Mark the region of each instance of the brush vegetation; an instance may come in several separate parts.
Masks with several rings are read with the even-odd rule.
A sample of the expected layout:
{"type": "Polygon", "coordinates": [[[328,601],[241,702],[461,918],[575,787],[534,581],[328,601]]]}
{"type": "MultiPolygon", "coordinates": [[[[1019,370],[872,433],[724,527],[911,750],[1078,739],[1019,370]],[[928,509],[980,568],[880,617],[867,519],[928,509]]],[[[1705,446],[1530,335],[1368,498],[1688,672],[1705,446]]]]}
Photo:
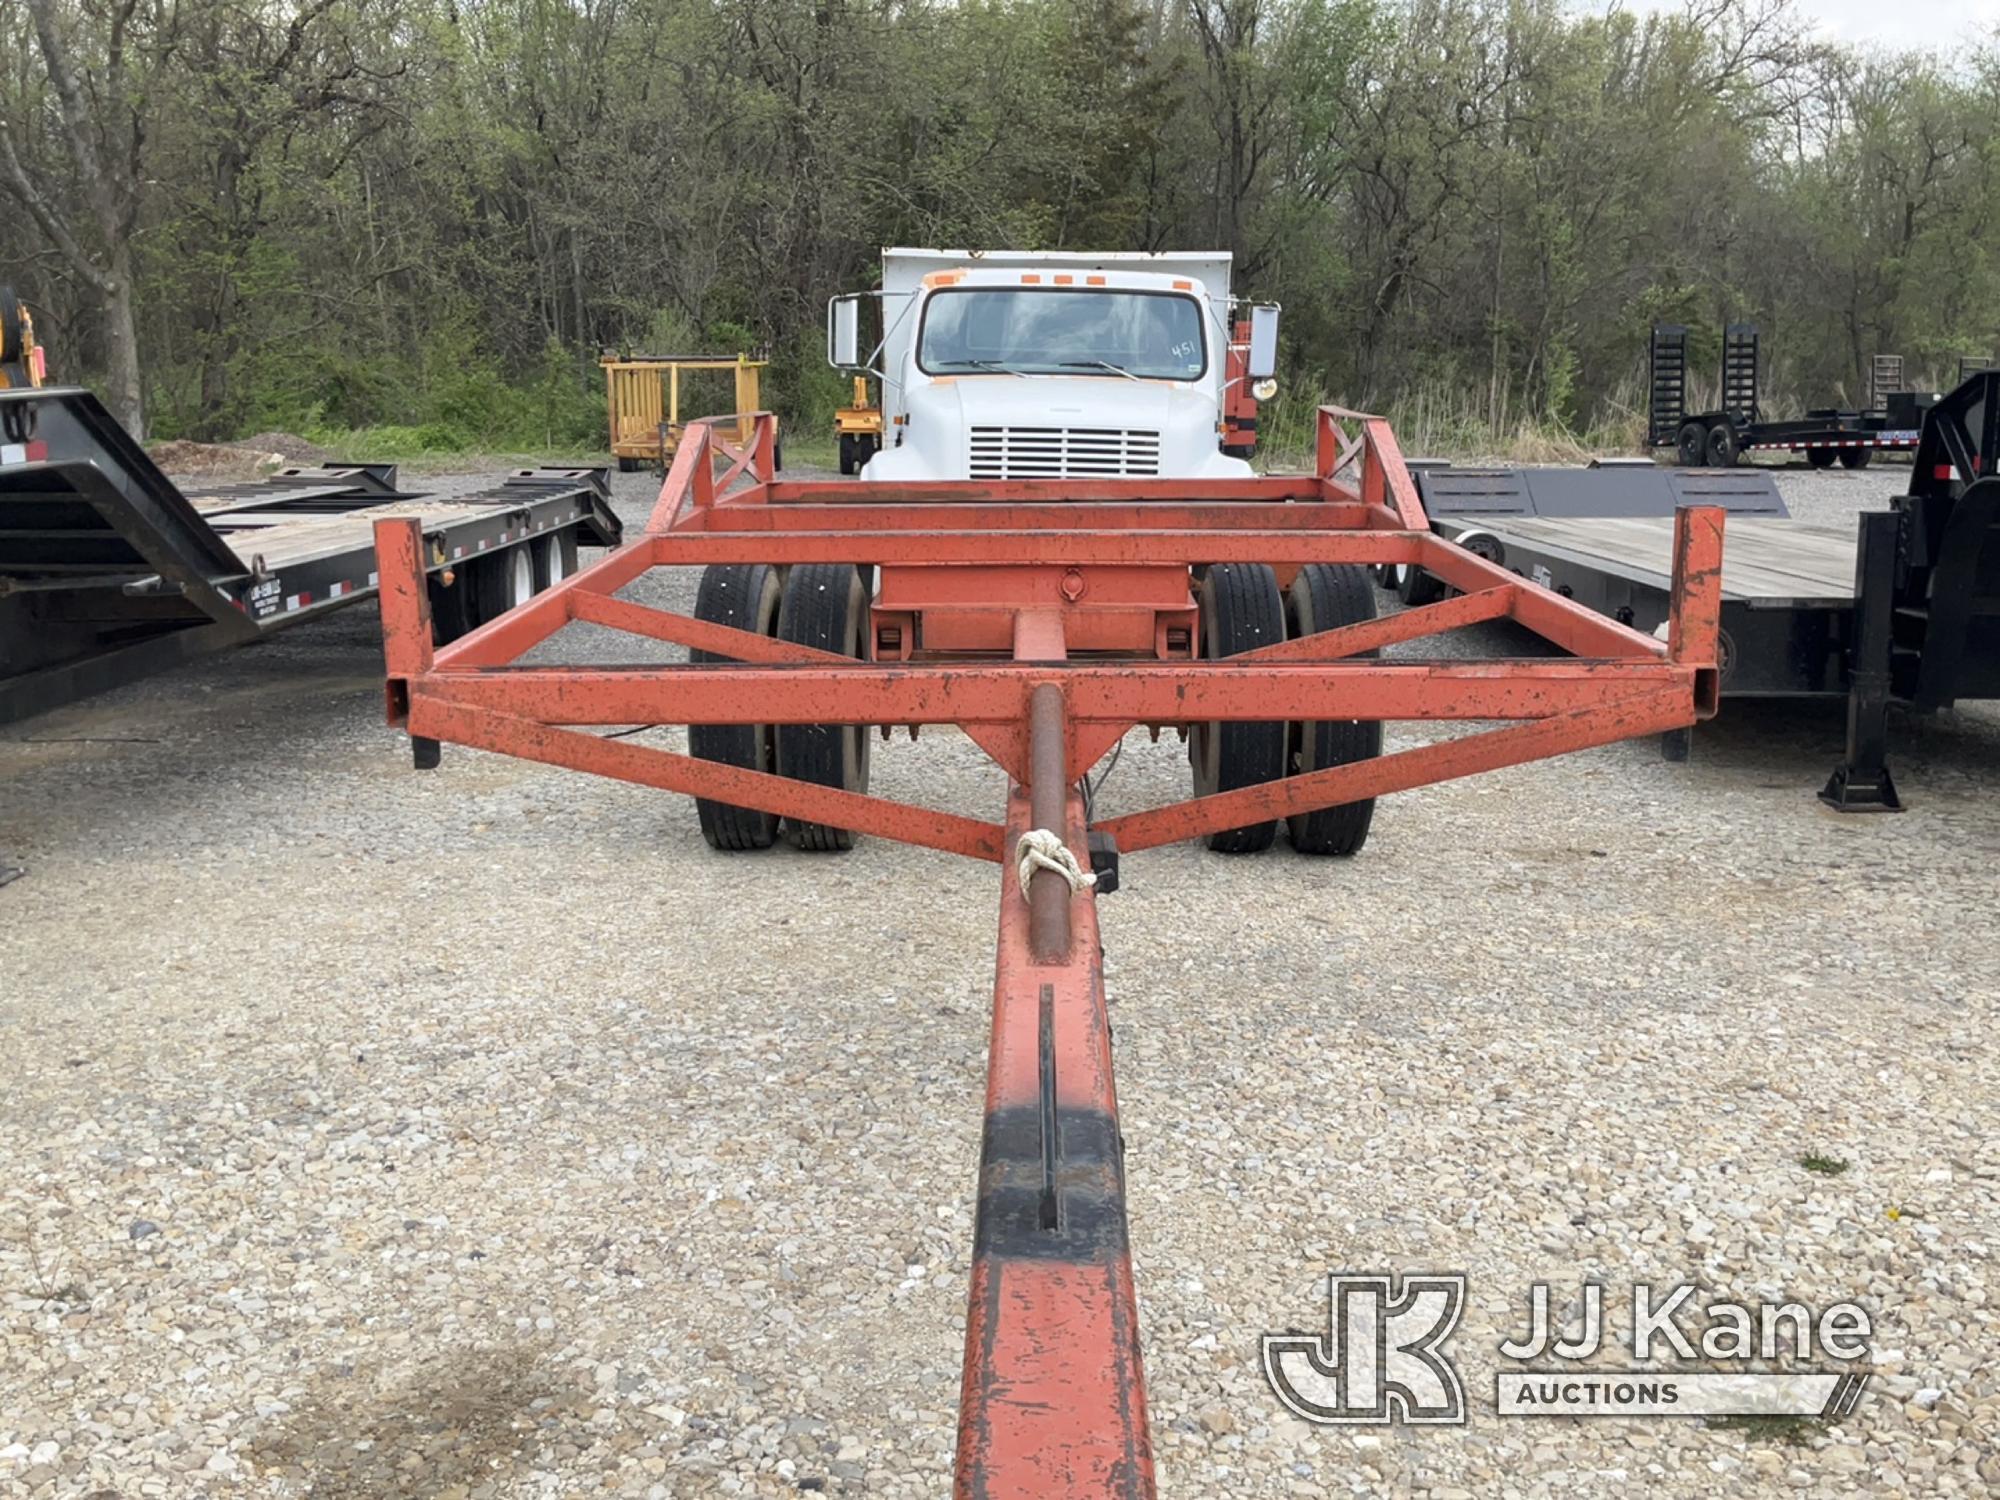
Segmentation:
{"type": "MultiPolygon", "coordinates": [[[[1926,382],[2000,343],[2000,260],[1988,248],[2000,205],[2000,53],[1978,35],[1936,54],[1861,53],[1823,41],[1788,0],[1698,0],[1647,14],[1546,0],[479,0],[0,0],[17,46],[0,75],[0,264],[35,310],[57,374],[98,384],[125,420],[159,435],[218,440],[278,428],[361,453],[570,452],[604,444],[600,350],[771,352],[765,398],[801,433],[824,429],[846,385],[820,361],[824,299],[871,282],[881,245],[1230,249],[1242,291],[1286,306],[1284,394],[1268,417],[1274,452],[1309,448],[1311,402],[1326,396],[1399,418],[1409,452],[1560,458],[1637,443],[1648,322],[1687,323],[1697,372],[1713,368],[1723,319],[1763,324],[1772,412],[1860,397],[1870,355],[1899,351],[1926,382]]],[[[689,394],[695,414],[732,404],[721,386],[689,394]]]]}

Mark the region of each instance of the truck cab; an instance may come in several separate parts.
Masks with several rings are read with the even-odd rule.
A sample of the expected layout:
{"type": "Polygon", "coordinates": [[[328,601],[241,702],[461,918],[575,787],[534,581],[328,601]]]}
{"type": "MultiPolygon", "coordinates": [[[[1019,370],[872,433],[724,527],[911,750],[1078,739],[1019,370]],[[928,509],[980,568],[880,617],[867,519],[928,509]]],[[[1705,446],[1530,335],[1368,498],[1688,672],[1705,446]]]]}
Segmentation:
{"type": "Polygon", "coordinates": [[[863,295],[835,298],[828,308],[829,359],[837,368],[874,374],[882,386],[883,442],[862,471],[869,481],[1073,478],[1241,478],[1253,472],[1243,459],[1223,452],[1247,382],[1266,399],[1275,389],[1276,307],[1253,309],[1248,350],[1232,355],[1233,310],[1227,255],[1102,254],[885,250],[879,339],[863,354],[860,332],[863,295]]]}

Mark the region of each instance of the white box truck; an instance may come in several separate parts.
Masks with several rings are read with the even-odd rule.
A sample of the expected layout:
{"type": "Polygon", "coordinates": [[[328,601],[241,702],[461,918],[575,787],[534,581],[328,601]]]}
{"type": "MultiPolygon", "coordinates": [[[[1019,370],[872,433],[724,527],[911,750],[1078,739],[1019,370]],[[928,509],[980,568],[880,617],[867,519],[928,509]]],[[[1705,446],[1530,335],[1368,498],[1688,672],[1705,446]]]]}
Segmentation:
{"type": "Polygon", "coordinates": [[[1231,353],[1236,322],[1228,252],[1108,253],[885,249],[881,290],[832,298],[827,320],[829,362],[845,372],[874,374],[882,390],[883,442],[862,470],[869,481],[1077,478],[1234,478],[1252,473],[1246,461],[1223,452],[1232,401],[1241,409],[1250,385],[1261,400],[1274,393],[1278,308],[1268,304],[1250,309],[1248,339],[1231,353]],[[864,349],[862,304],[879,300],[881,337],[864,349]]]}

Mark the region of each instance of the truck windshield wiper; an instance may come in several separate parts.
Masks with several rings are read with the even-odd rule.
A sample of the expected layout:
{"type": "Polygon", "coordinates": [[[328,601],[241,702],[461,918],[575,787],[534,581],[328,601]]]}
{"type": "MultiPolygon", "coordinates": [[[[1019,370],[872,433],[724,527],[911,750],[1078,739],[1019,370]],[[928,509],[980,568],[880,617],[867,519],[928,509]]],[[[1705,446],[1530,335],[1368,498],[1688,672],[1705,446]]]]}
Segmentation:
{"type": "Polygon", "coordinates": [[[1062,368],[1097,368],[1109,371],[1134,381],[1142,379],[1123,367],[1111,362],[1099,359],[1079,361],[1067,361],[1062,363],[1062,368]]]}
{"type": "Polygon", "coordinates": [[[968,366],[992,373],[1002,373],[1025,379],[1030,378],[1025,372],[987,360],[968,358],[959,358],[939,362],[947,366],[968,366]]]}

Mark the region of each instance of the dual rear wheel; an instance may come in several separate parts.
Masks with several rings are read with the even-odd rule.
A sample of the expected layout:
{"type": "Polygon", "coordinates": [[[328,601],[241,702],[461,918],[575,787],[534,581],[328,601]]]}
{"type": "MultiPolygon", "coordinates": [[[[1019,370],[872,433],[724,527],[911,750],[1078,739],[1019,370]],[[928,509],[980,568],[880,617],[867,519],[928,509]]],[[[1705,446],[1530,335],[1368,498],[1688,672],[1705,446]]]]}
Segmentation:
{"type": "MultiPolygon", "coordinates": [[[[1216,659],[1375,618],[1375,597],[1365,568],[1316,564],[1301,568],[1288,594],[1281,591],[1273,568],[1260,564],[1209,566],[1200,584],[1201,656],[1216,659]]],[[[1197,722],[1189,733],[1189,753],[1196,796],[1232,791],[1379,755],[1382,741],[1380,721],[1197,722]]],[[[1311,855],[1351,856],[1366,841],[1374,805],[1371,799],[1294,815],[1286,819],[1293,848],[1311,855]]],[[[1255,853],[1269,848],[1276,839],[1278,819],[1208,835],[1209,848],[1226,853],[1255,853]]]]}
{"type": "Polygon", "coordinates": [[[535,594],[577,571],[577,541],[574,527],[510,545],[456,566],[452,583],[446,584],[440,575],[431,576],[428,587],[435,645],[447,644],[529,601],[535,594]]]}
{"type": "MultiPolygon", "coordinates": [[[[783,576],[766,564],[711,565],[702,575],[694,614],[699,619],[860,659],[866,655],[868,592],[861,571],[849,564],[800,564],[783,576]]],[[[1199,586],[1202,656],[1213,659],[1375,618],[1374,595],[1364,568],[1313,564],[1301,569],[1288,596],[1268,565],[1218,564],[1206,569],[1199,586]]],[[[1372,757],[1382,748],[1379,721],[1196,723],[1188,743],[1197,796],[1229,791],[1372,757]]],[[[697,758],[859,793],[868,788],[870,735],[867,725],[695,725],[689,727],[689,752],[697,758]]],[[[703,839],[719,851],[771,848],[782,832],[801,850],[842,851],[854,846],[852,831],[696,798],[703,839]]],[[[1354,855],[1365,842],[1373,812],[1373,799],[1296,814],[1287,820],[1292,845],[1305,854],[1354,855]]],[[[1209,847],[1222,852],[1250,853],[1271,847],[1279,824],[1275,820],[1208,836],[1209,847]]],[[[728,657],[695,650],[694,663],[726,661],[728,657]]]]}
{"type": "MultiPolygon", "coordinates": [[[[860,571],[851,564],[803,564],[792,567],[781,583],[778,570],[766,564],[723,564],[704,569],[694,611],[698,619],[856,658],[865,656],[867,595],[860,571]]],[[[867,725],[822,724],[818,725],[694,725],[689,728],[689,752],[697,758],[854,792],[867,790],[870,738],[867,725]]],[[[769,848],[782,832],[802,851],[843,851],[854,847],[852,831],[698,798],[697,813],[704,839],[717,850],[736,851],[769,848]]],[[[696,663],[728,661],[733,658],[694,650],[689,658],[696,663]]]]}

